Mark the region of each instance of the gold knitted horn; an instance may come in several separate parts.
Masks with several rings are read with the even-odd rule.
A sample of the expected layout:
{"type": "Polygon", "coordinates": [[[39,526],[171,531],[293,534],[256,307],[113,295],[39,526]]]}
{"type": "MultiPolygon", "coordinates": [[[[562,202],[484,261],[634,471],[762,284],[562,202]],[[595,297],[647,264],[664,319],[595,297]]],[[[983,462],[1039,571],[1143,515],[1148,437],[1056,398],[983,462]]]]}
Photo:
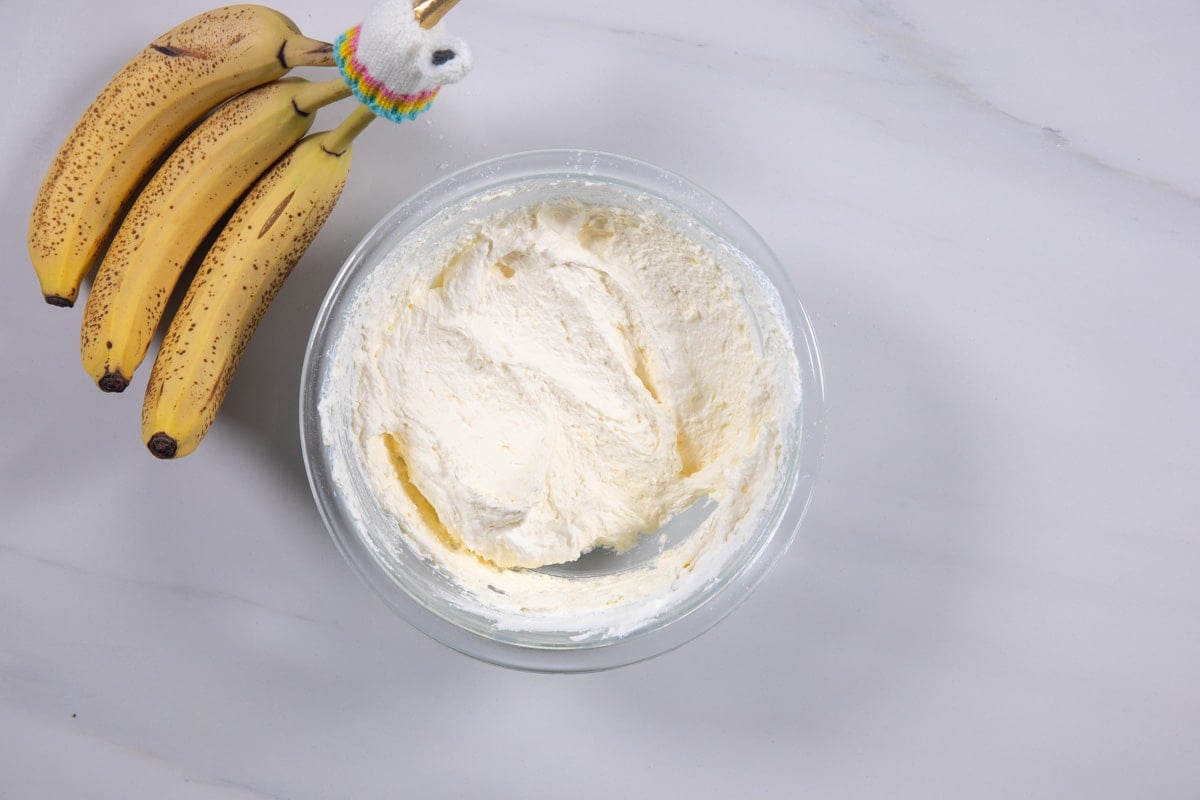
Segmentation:
{"type": "Polygon", "coordinates": [[[414,14],[419,24],[426,29],[432,28],[444,17],[446,13],[456,5],[459,0],[414,0],[414,14]]]}

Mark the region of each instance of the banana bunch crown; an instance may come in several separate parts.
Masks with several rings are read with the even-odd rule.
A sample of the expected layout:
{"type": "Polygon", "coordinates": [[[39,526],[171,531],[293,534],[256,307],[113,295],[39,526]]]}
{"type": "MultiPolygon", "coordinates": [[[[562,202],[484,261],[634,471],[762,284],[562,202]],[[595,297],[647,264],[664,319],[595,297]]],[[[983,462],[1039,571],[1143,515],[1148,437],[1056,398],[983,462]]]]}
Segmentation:
{"type": "Polygon", "coordinates": [[[413,119],[429,107],[441,86],[459,81],[471,70],[472,62],[471,53],[465,42],[449,35],[440,24],[426,30],[415,17],[411,0],[383,0],[375,5],[361,23],[344,33],[335,44],[335,58],[343,77],[358,99],[378,115],[399,123],[406,119],[413,119]]]}

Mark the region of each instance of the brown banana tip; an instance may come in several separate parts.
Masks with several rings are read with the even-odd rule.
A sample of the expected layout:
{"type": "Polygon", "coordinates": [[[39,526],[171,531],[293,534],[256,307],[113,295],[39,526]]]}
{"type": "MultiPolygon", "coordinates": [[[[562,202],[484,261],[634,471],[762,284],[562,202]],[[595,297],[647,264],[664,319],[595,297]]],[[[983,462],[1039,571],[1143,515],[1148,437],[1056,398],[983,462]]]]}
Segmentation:
{"type": "Polygon", "coordinates": [[[129,384],[129,380],[118,372],[106,372],[98,381],[98,386],[102,391],[110,393],[119,393],[124,391],[129,384]]]}
{"type": "Polygon", "coordinates": [[[74,300],[58,295],[44,295],[45,302],[50,305],[63,308],[70,308],[74,305],[74,300]]]}
{"type": "Polygon", "coordinates": [[[151,436],[146,445],[153,456],[162,459],[171,459],[175,457],[178,449],[178,443],[174,438],[164,432],[157,432],[151,436]]]}

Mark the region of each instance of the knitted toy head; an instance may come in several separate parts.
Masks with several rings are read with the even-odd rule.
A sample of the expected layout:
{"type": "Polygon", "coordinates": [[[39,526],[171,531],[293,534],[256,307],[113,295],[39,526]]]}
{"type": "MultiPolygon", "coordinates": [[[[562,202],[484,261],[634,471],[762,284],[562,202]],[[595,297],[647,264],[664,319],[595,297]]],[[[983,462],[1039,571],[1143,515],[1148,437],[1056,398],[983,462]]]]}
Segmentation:
{"type": "Polygon", "coordinates": [[[336,60],[343,77],[358,99],[378,115],[398,123],[415,117],[430,106],[441,85],[460,81],[471,68],[471,54],[464,41],[449,36],[439,24],[428,30],[421,26],[414,15],[412,0],[380,0],[359,25],[350,29],[337,40],[334,51],[336,60]]]}

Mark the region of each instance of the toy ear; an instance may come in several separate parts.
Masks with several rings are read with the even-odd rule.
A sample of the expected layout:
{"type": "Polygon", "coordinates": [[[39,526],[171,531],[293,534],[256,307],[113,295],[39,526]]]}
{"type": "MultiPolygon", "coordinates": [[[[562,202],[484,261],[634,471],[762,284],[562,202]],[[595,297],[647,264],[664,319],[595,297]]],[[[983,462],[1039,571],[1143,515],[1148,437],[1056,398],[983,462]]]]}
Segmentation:
{"type": "Polygon", "coordinates": [[[418,57],[420,70],[428,79],[438,85],[450,84],[460,80],[471,70],[472,60],[470,49],[464,41],[451,37],[433,37],[424,44],[418,57]]]}

